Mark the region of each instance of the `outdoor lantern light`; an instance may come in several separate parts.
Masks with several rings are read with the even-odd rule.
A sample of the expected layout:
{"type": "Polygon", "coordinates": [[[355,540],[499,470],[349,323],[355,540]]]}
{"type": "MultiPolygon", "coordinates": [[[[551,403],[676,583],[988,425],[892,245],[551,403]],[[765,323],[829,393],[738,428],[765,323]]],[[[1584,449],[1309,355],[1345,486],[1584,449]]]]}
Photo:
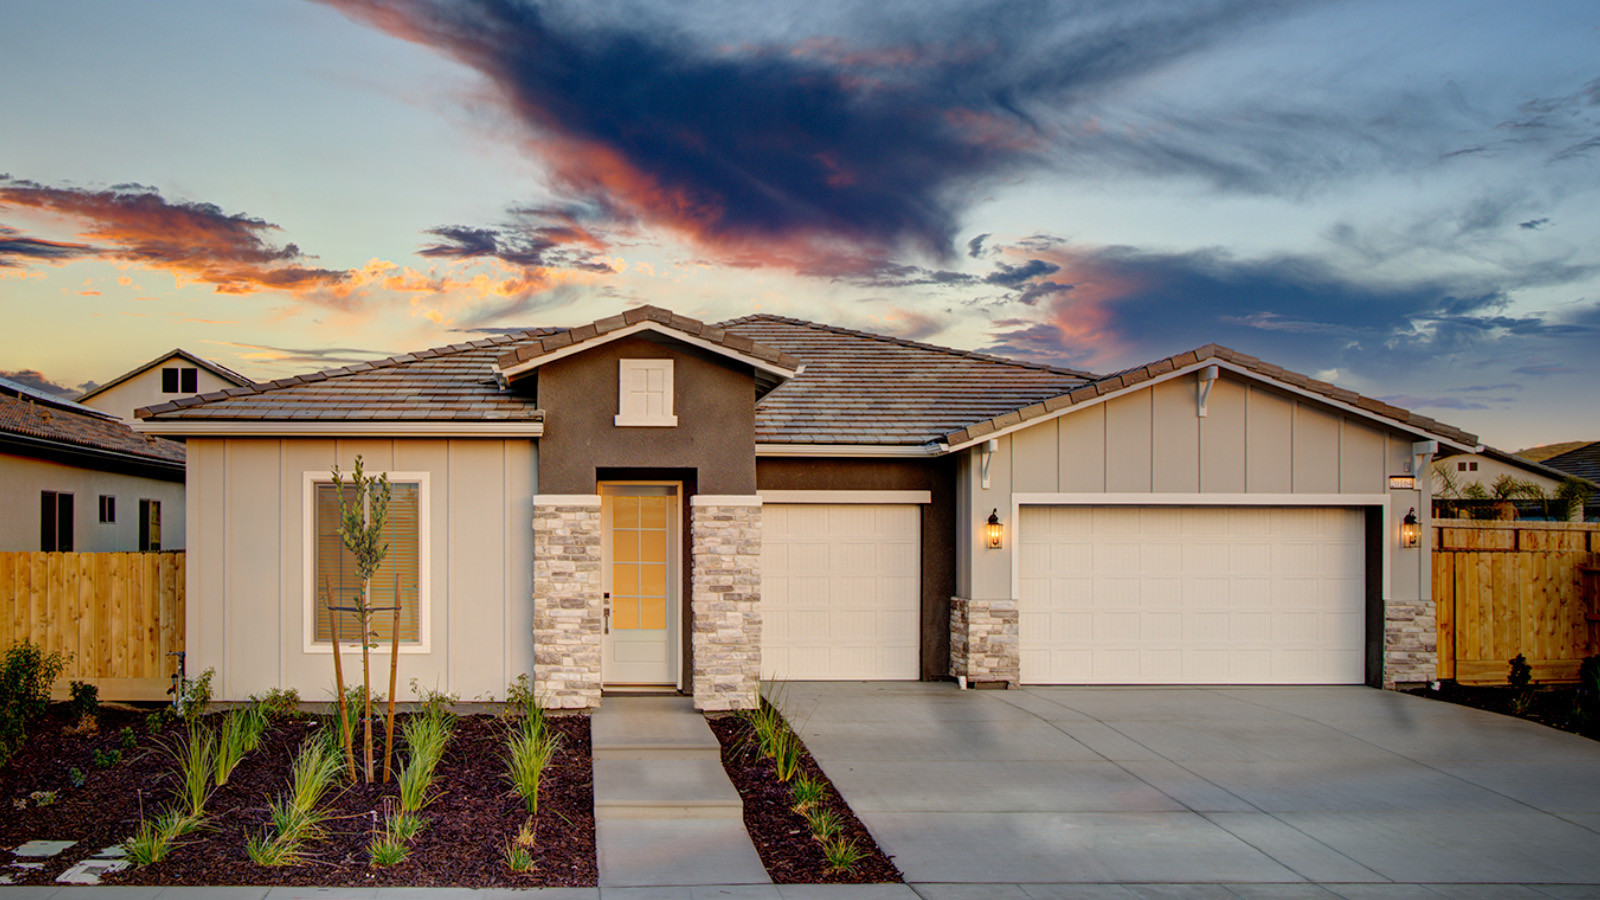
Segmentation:
{"type": "Polygon", "coordinates": [[[1419,521],[1416,515],[1414,506],[1403,518],[1401,530],[1401,547],[1406,548],[1415,548],[1419,546],[1421,533],[1419,521]]]}
{"type": "Polygon", "coordinates": [[[985,530],[986,546],[991,549],[997,549],[1001,547],[1003,527],[995,509],[988,518],[985,530]]]}

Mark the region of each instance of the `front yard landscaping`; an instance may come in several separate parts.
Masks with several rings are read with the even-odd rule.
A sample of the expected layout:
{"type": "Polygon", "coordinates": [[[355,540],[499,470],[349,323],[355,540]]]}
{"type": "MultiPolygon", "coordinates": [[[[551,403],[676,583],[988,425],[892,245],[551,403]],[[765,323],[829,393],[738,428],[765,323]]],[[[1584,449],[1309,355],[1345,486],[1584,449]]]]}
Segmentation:
{"type": "MultiPolygon", "coordinates": [[[[18,884],[48,884],[84,857],[120,843],[141,856],[126,840],[137,834],[151,838],[167,824],[171,843],[160,860],[104,876],[105,884],[530,887],[595,885],[597,880],[588,717],[580,715],[548,716],[544,725],[554,749],[536,788],[537,811],[512,787],[508,737],[527,730],[506,717],[483,714],[454,717],[429,780],[414,771],[407,798],[402,796],[402,779],[370,784],[348,781],[333,718],[300,714],[269,716],[256,748],[242,754],[222,785],[216,785],[218,741],[212,737],[209,781],[190,791],[174,756],[204,756],[205,734],[220,736],[225,714],[197,716],[194,743],[185,722],[164,712],[100,706],[92,730],[82,729],[68,704],[54,704],[45,716],[30,723],[26,740],[0,771],[0,794],[8,805],[0,825],[0,848],[42,839],[77,842],[68,850],[22,869],[0,850],[0,872],[18,884]],[[320,797],[292,775],[297,758],[305,770],[318,748],[332,748],[333,773],[320,797]],[[202,808],[198,820],[181,824],[193,798],[202,808]],[[297,797],[310,802],[297,811],[297,797]]],[[[422,713],[406,713],[396,731],[396,773],[414,753],[404,736],[424,742],[415,726],[422,713]]]]}

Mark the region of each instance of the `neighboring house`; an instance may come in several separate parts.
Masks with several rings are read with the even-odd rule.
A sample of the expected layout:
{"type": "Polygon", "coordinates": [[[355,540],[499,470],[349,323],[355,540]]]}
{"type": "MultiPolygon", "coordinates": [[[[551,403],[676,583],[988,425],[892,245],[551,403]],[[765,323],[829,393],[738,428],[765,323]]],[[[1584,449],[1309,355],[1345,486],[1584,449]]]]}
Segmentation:
{"type": "Polygon", "coordinates": [[[0,530],[0,551],[126,551],[183,549],[185,540],[184,449],[180,443],[136,433],[114,416],[0,377],[0,530]]]}
{"type": "MultiPolygon", "coordinates": [[[[1600,442],[1594,442],[1547,459],[1543,463],[1551,468],[1582,478],[1594,484],[1600,485],[1600,442]]],[[[1585,509],[1585,520],[1594,521],[1600,518],[1600,488],[1590,497],[1585,509]]]]}
{"type": "Polygon", "coordinates": [[[645,306],[577,328],[530,330],[141,409],[141,430],[187,440],[189,514],[197,524],[187,563],[189,667],[215,669],[219,700],[287,686],[311,698],[329,693],[331,632],[354,633],[327,606],[358,589],[338,540],[332,466],[348,473],[357,458],[395,484],[387,562],[372,583],[375,603],[403,605],[401,668],[423,684],[469,697],[501,692],[516,675],[531,673],[537,695],[550,706],[597,706],[603,690],[678,688],[705,710],[750,707],[761,677],[1042,683],[1422,683],[1436,677],[1429,542],[1408,540],[1407,512],[1428,523],[1428,479],[1415,477],[1437,451],[1478,452],[1474,435],[1212,344],[1105,378],[762,314],[713,326],[645,306]]]}
{"type": "Polygon", "coordinates": [[[253,381],[234,371],[181,349],[174,349],[77,397],[78,402],[130,422],[134,421],[134,410],[182,397],[253,385],[253,381]]]}
{"type": "MultiPolygon", "coordinates": [[[[1545,499],[1534,499],[1521,494],[1498,499],[1507,516],[1512,516],[1562,519],[1567,515],[1556,495],[1570,473],[1485,445],[1476,453],[1441,453],[1433,468],[1445,470],[1443,479],[1434,472],[1433,496],[1436,507],[1445,504],[1443,515],[1454,509],[1457,513],[1488,501],[1470,499],[1473,484],[1481,487],[1485,497],[1493,497],[1495,483],[1507,477],[1539,489],[1545,499]]],[[[1580,512],[1575,506],[1571,514],[1576,517],[1580,512]]]]}

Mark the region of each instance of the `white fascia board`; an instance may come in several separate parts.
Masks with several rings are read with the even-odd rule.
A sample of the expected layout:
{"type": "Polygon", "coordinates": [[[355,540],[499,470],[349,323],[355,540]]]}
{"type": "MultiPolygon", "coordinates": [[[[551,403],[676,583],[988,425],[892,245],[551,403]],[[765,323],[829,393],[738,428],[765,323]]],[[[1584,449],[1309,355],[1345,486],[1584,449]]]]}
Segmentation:
{"type": "Polygon", "coordinates": [[[1249,379],[1269,384],[1276,388],[1342,411],[1352,416],[1370,420],[1393,430],[1413,432],[1465,452],[1474,452],[1483,445],[1467,445],[1416,426],[1404,424],[1329,396],[1292,385],[1220,358],[1211,357],[1129,386],[1011,425],[959,443],[949,445],[950,452],[966,449],[991,439],[1010,434],[1157,384],[1215,366],[1228,370],[1249,379]]]}
{"type": "Polygon", "coordinates": [[[928,458],[946,452],[943,445],[889,445],[867,444],[767,444],[757,443],[755,447],[755,455],[759,457],[887,457],[928,458]]]}
{"type": "Polygon", "coordinates": [[[893,505],[918,505],[931,503],[931,492],[914,490],[759,490],[759,494],[763,502],[777,504],[827,504],[832,505],[855,504],[893,505]]]}
{"type": "Polygon", "coordinates": [[[1389,495],[1384,493],[1317,494],[1305,493],[1019,493],[1013,495],[1013,505],[1135,505],[1158,506],[1245,506],[1326,507],[1384,506],[1390,502],[1389,495]]]}
{"type": "Polygon", "coordinates": [[[610,342],[648,330],[719,355],[725,356],[787,380],[803,371],[803,366],[792,370],[714,342],[708,341],[659,323],[647,320],[580,342],[568,345],[506,368],[494,367],[497,373],[508,380],[545,364],[592,349],[610,342]]]}
{"type": "Polygon", "coordinates": [[[391,421],[337,420],[250,422],[223,420],[197,420],[165,421],[137,421],[130,426],[135,432],[180,437],[310,437],[345,436],[402,437],[485,437],[528,438],[543,436],[543,422],[472,421],[466,422],[434,421],[391,421]]]}

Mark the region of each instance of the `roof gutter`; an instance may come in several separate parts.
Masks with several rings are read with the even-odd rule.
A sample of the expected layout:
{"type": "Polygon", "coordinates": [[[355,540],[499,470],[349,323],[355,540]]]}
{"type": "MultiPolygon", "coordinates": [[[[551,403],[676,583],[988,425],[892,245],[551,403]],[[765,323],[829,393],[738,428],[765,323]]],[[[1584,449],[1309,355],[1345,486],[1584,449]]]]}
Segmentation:
{"type": "Polygon", "coordinates": [[[155,458],[127,452],[95,447],[4,431],[0,436],[0,452],[12,452],[24,456],[75,465],[79,467],[181,483],[185,477],[185,462],[155,458]]]}
{"type": "Polygon", "coordinates": [[[344,419],[304,421],[172,420],[142,420],[130,426],[137,432],[179,438],[190,437],[318,437],[341,436],[414,437],[538,438],[544,434],[543,421],[433,421],[423,420],[377,421],[344,419]]]}

